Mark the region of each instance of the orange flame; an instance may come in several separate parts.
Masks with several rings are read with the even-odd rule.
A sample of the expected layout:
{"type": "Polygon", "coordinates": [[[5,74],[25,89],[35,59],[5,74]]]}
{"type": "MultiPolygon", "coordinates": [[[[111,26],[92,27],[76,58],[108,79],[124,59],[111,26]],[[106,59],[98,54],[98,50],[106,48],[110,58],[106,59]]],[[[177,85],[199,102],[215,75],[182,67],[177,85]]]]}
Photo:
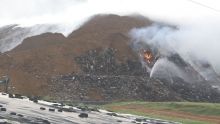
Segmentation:
{"type": "Polygon", "coordinates": [[[151,63],[153,59],[153,56],[151,52],[149,51],[144,51],[144,56],[143,56],[145,61],[148,61],[146,62],[151,63]]]}

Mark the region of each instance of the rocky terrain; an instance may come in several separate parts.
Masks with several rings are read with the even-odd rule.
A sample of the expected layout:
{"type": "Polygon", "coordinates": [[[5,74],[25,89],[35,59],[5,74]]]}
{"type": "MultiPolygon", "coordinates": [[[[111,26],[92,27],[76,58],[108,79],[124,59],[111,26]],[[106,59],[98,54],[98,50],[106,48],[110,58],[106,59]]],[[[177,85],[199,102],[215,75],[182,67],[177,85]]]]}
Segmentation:
{"type": "Polygon", "coordinates": [[[2,61],[0,63],[0,75],[9,75],[11,79],[11,84],[14,88],[13,91],[23,94],[32,95],[30,94],[39,95],[44,95],[48,94],[48,81],[53,76],[75,72],[81,72],[80,68],[74,58],[85,52],[92,49],[105,49],[109,46],[113,46],[119,50],[117,57],[118,61],[122,61],[126,58],[130,58],[135,57],[132,51],[128,46],[128,39],[127,32],[132,28],[136,27],[140,27],[151,23],[150,21],[141,17],[140,18],[128,17],[122,17],[114,15],[110,15],[108,16],[98,16],[94,18],[75,31],[66,38],[62,34],[58,34],[48,33],[32,37],[25,39],[23,43],[11,51],[4,53],[2,53],[0,57],[2,61]],[[35,46],[36,43],[40,45],[35,46]]]}
{"type": "MultiPolygon", "coordinates": [[[[99,53],[95,50],[91,50],[86,54],[75,58],[77,63],[79,64],[83,72],[79,73],[75,73],[53,77],[51,85],[51,96],[56,96],[56,98],[62,101],[66,101],[70,100],[74,101],[94,101],[92,100],[101,101],[111,101],[136,100],[159,101],[181,101],[186,100],[188,101],[219,102],[219,90],[213,89],[211,85],[206,82],[187,82],[179,77],[171,77],[167,79],[162,77],[152,78],[149,77],[149,74],[139,61],[131,61],[129,60],[123,63],[116,62],[115,55],[118,52],[113,49],[107,49],[103,52],[99,53]]],[[[176,56],[172,56],[175,58],[169,58],[173,61],[177,61],[180,65],[180,59],[176,56]]]]}
{"type": "MultiPolygon", "coordinates": [[[[128,16],[106,15],[99,15],[92,18],[78,29],[74,31],[67,37],[57,33],[47,33],[27,38],[23,42],[14,49],[8,52],[2,53],[0,56],[0,75],[9,75],[11,79],[10,88],[10,92],[19,93],[27,95],[32,95],[41,96],[62,101],[108,101],[135,100],[160,101],[181,101],[185,100],[189,101],[220,102],[220,91],[212,86],[212,81],[208,80],[195,69],[191,64],[187,62],[177,53],[166,56],[161,55],[154,59],[150,64],[143,60],[141,49],[149,49],[155,55],[158,51],[147,44],[141,45],[140,52],[133,48],[134,43],[131,39],[128,33],[132,28],[138,28],[146,26],[150,26],[153,22],[148,19],[141,16],[128,16]],[[157,70],[151,78],[151,70],[157,65],[157,70]],[[181,70],[181,75],[176,74],[177,70],[181,70]],[[171,66],[176,67],[172,71],[171,66]],[[168,64],[160,64],[165,62],[168,64]]],[[[207,69],[207,67],[197,63],[199,65],[207,69]]],[[[214,83],[218,85],[218,78],[214,83]]]]}

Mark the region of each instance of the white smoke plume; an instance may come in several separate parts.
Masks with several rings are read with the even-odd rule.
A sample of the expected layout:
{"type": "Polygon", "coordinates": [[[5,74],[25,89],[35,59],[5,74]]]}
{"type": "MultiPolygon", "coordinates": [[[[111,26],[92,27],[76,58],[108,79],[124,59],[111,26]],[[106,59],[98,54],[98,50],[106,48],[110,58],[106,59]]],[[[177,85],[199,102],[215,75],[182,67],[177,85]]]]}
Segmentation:
{"type": "Polygon", "coordinates": [[[219,62],[220,62],[219,52],[220,40],[220,35],[218,35],[218,32],[220,32],[220,27],[216,22],[214,27],[214,25],[208,25],[211,23],[205,23],[203,22],[204,25],[195,24],[193,25],[179,25],[177,28],[164,25],[157,24],[153,24],[153,25],[149,27],[145,27],[137,29],[133,29],[130,33],[134,41],[143,41],[152,46],[156,46],[160,51],[160,53],[166,55],[170,53],[175,52],[179,53],[183,58],[189,62],[194,62],[192,61],[200,59],[198,60],[206,61],[210,63],[215,67],[214,69],[219,72],[220,68],[219,62]]]}
{"type": "MultiPolygon", "coordinates": [[[[110,13],[122,15],[137,13],[147,16],[151,18],[174,23],[190,23],[194,20],[200,19],[204,19],[208,16],[218,16],[219,13],[213,11],[203,7],[196,5],[192,3],[187,0],[165,0],[167,1],[161,0],[102,0],[0,0],[0,26],[4,25],[17,24],[21,26],[32,26],[38,24],[58,24],[62,25],[70,30],[78,26],[91,16],[95,14],[106,13],[110,13]]],[[[212,0],[200,0],[208,4],[212,5],[214,2],[215,7],[219,2],[214,1],[212,4],[212,0]]]]}
{"type": "Polygon", "coordinates": [[[168,79],[170,79],[172,83],[172,77],[177,77],[185,79],[186,81],[190,81],[186,79],[188,78],[187,77],[181,69],[173,63],[168,60],[165,58],[161,58],[157,60],[157,61],[154,65],[151,71],[150,76],[151,77],[156,78],[160,77],[158,78],[164,78],[168,77],[168,79]]]}
{"type": "MultiPolygon", "coordinates": [[[[7,25],[18,24],[18,27],[27,28],[32,27],[35,25],[57,25],[57,28],[40,31],[36,30],[26,36],[30,36],[50,31],[51,32],[58,32],[62,33],[66,36],[86,21],[92,16],[96,14],[110,14],[127,15],[137,13],[148,17],[153,20],[165,23],[168,23],[177,27],[176,31],[167,27],[160,28],[155,25],[149,28],[156,31],[154,40],[161,46],[166,46],[179,52],[181,55],[189,58],[193,56],[207,60],[220,72],[220,59],[219,55],[220,51],[219,47],[220,45],[220,11],[220,2],[215,0],[198,0],[202,3],[216,9],[211,9],[204,6],[198,5],[187,0],[107,0],[37,0],[0,0],[0,28],[7,25]]],[[[145,32],[141,28],[139,32],[145,32]]],[[[18,42],[13,45],[18,45],[21,41],[18,42]]],[[[16,46],[11,45],[10,49],[16,46]]]]}
{"type": "Polygon", "coordinates": [[[9,26],[4,26],[0,28],[0,52],[4,52],[9,51],[15,47],[16,46],[22,43],[23,40],[28,37],[41,34],[47,32],[53,32],[51,33],[59,32],[60,30],[60,28],[58,26],[54,25],[37,25],[29,27],[19,27],[16,25],[7,25],[9,26]]]}

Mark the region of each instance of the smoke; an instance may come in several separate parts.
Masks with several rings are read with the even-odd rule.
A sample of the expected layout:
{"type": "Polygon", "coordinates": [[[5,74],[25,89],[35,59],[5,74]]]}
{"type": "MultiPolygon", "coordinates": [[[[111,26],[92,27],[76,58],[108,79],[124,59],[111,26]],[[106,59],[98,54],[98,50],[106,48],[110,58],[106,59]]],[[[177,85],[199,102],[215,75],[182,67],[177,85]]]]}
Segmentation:
{"type": "Polygon", "coordinates": [[[83,9],[86,9],[85,1],[83,0],[31,0],[1,0],[0,3],[0,26],[10,25],[13,24],[17,24],[17,27],[31,27],[37,25],[56,25],[58,29],[55,29],[52,31],[62,33],[66,36],[70,33],[75,29],[77,28],[91,16],[91,12],[87,14],[83,12],[83,9]]]}
{"type": "Polygon", "coordinates": [[[30,27],[19,27],[16,25],[7,25],[9,26],[4,26],[0,28],[0,52],[4,52],[9,51],[15,47],[22,43],[23,40],[28,37],[41,34],[47,32],[53,32],[51,33],[59,32],[60,28],[58,26],[54,25],[37,25],[30,27]]]}
{"type": "Polygon", "coordinates": [[[193,65],[193,62],[196,60],[205,61],[209,63],[214,66],[214,69],[219,72],[220,72],[220,64],[219,66],[220,59],[219,55],[220,49],[219,51],[220,41],[220,36],[218,32],[220,32],[220,27],[216,21],[216,23],[212,22],[202,22],[202,26],[199,21],[198,23],[199,24],[195,23],[188,25],[184,25],[184,24],[176,26],[163,25],[158,23],[154,24],[149,27],[145,27],[131,30],[130,34],[134,41],[137,42],[144,42],[152,46],[152,47],[156,47],[162,55],[166,56],[173,53],[177,53],[181,55],[184,59],[185,60],[193,65]]]}
{"type": "MultiPolygon", "coordinates": [[[[30,31],[23,37],[19,39],[14,38],[13,42],[20,41],[8,47],[8,51],[19,44],[25,37],[47,32],[57,32],[62,33],[66,36],[81,25],[91,17],[96,14],[110,14],[127,15],[137,13],[148,17],[156,22],[161,22],[176,26],[175,27],[171,27],[164,25],[151,25],[153,26],[133,30],[134,38],[141,38],[151,44],[158,45],[160,46],[162,53],[166,54],[173,50],[178,52],[186,59],[190,60],[195,57],[206,60],[211,63],[218,72],[220,72],[220,57],[218,57],[220,52],[219,45],[220,47],[220,34],[219,36],[220,28],[220,14],[218,11],[193,3],[188,0],[148,0],[103,0],[0,0],[0,27],[13,24],[17,24],[16,27],[25,28],[29,28],[38,25],[56,25],[56,28],[47,28],[43,30],[34,30],[30,31]]],[[[200,2],[214,8],[219,9],[220,5],[218,1],[210,0],[201,0],[200,2]]]]}
{"type": "Polygon", "coordinates": [[[156,78],[163,78],[170,77],[167,79],[170,79],[172,83],[172,76],[173,77],[178,77],[183,79],[187,81],[188,82],[190,81],[186,79],[188,78],[187,77],[182,70],[183,69],[181,69],[173,63],[165,58],[161,58],[157,60],[152,69],[150,73],[150,77],[153,78],[151,77],[156,78]]]}
{"type": "MultiPolygon", "coordinates": [[[[164,25],[156,24],[156,23],[152,25],[147,27],[139,28],[135,28],[130,31],[130,33],[129,33],[132,39],[132,42],[133,40],[136,47],[139,42],[143,42],[149,45],[151,49],[151,50],[155,49],[159,50],[160,54],[162,54],[166,56],[171,53],[176,51],[175,50],[175,48],[179,45],[175,45],[176,43],[172,37],[175,32],[176,34],[176,29],[173,27],[168,26],[164,25]]],[[[137,49],[139,49],[138,47],[137,49]]]]}
{"type": "Polygon", "coordinates": [[[72,30],[77,27],[84,22],[90,17],[95,14],[105,13],[109,13],[123,15],[138,13],[150,17],[150,18],[165,21],[169,21],[173,23],[188,23],[201,17],[210,16],[215,16],[217,12],[215,12],[194,4],[186,0],[178,0],[180,1],[172,0],[120,0],[110,0],[106,1],[100,0],[0,0],[0,26],[14,24],[18,24],[21,26],[32,26],[38,24],[59,24],[68,29],[72,30]]]}

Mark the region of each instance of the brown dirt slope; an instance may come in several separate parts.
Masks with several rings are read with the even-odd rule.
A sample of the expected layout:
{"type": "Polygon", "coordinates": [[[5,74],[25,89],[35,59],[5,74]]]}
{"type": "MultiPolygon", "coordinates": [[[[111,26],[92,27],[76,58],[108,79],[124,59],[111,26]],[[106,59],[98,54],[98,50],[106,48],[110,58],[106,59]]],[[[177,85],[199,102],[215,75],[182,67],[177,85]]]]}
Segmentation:
{"type": "Polygon", "coordinates": [[[75,72],[80,72],[79,66],[75,63],[74,58],[75,57],[82,54],[82,53],[91,49],[104,49],[108,47],[112,47],[118,50],[118,54],[117,55],[118,61],[122,61],[126,58],[134,58],[135,56],[132,52],[128,45],[129,41],[127,34],[129,30],[136,27],[140,27],[152,24],[152,22],[142,17],[116,16],[118,15],[99,15],[95,16],[78,29],[73,32],[66,38],[61,34],[56,34],[48,33],[32,37],[25,39],[23,43],[11,51],[0,55],[0,71],[0,75],[4,75],[8,74],[11,79],[11,84],[15,88],[11,88],[11,91],[28,95],[34,94],[35,95],[43,95],[47,94],[48,84],[48,80],[52,77],[61,74],[65,74],[75,72]]]}

